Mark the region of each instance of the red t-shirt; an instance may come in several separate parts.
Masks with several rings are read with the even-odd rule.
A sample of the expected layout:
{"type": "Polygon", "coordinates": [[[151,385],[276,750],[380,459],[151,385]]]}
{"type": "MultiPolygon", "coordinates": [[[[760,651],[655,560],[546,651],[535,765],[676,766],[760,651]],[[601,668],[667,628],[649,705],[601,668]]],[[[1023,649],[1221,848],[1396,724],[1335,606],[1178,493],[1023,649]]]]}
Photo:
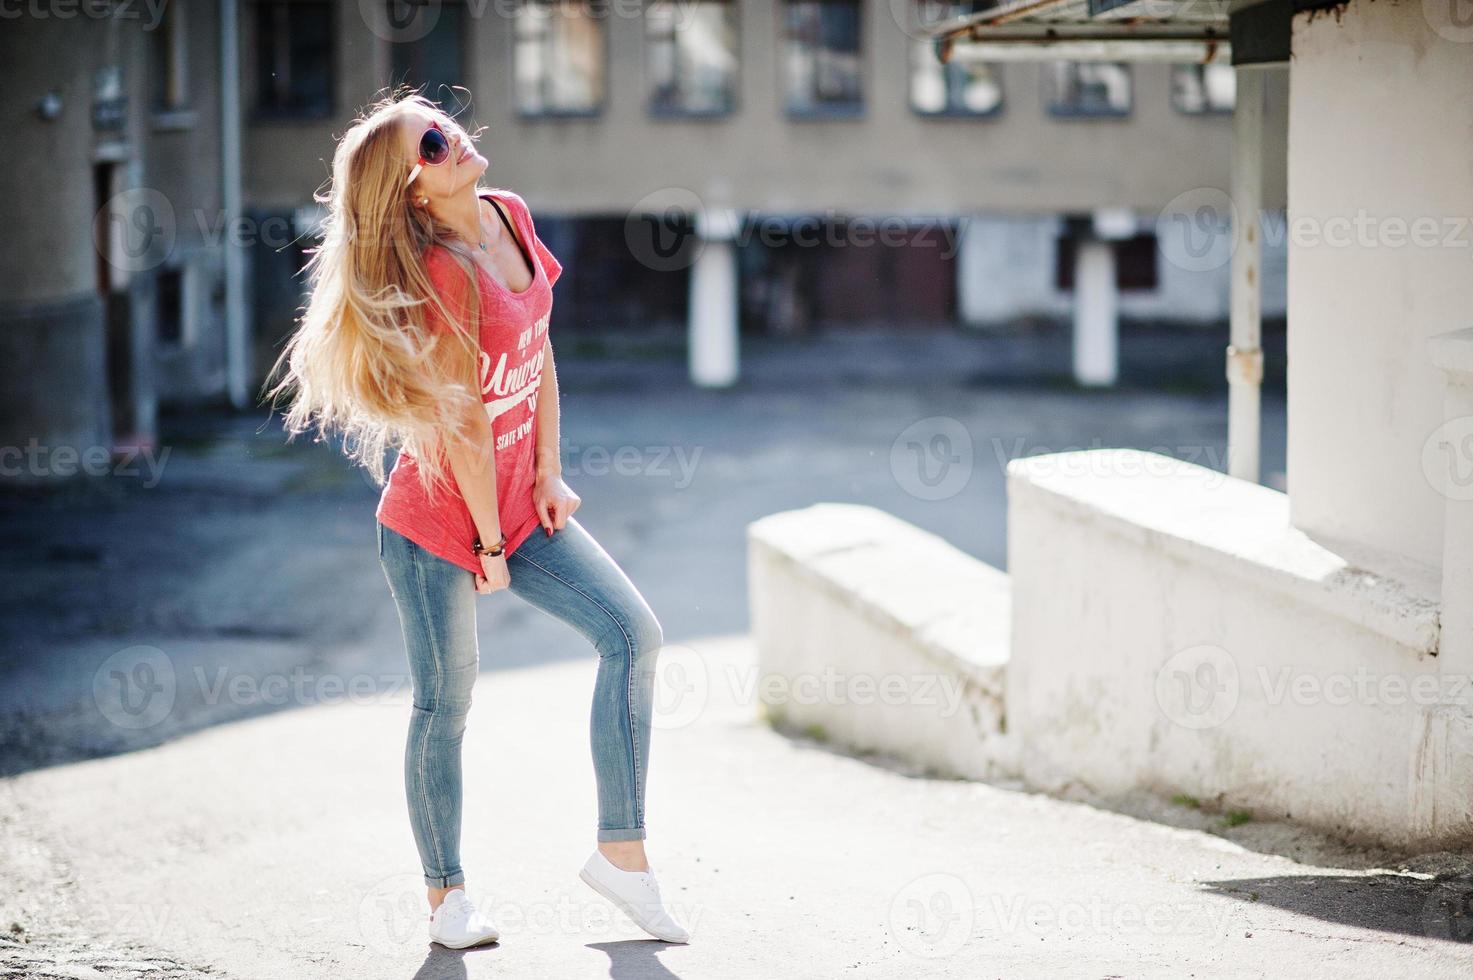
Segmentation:
{"type": "MultiPolygon", "coordinates": [[[[560,274],[561,265],[537,236],[530,211],[524,200],[511,190],[481,191],[482,196],[494,196],[505,209],[522,242],[532,248],[537,268],[532,284],[522,293],[514,293],[478,268],[480,368],[481,395],[496,438],[495,465],[500,526],[507,539],[508,556],[540,525],[531,496],[535,480],[536,408],[552,299],[551,287],[560,274]]],[[[421,486],[416,459],[401,451],[385,485],[376,512],[377,520],[438,556],[475,573],[482,569],[472,547],[477,534],[471,515],[446,464],[449,492],[429,493],[421,486]]],[[[456,313],[456,297],[465,295],[465,274],[447,249],[433,245],[425,257],[428,275],[448,307],[456,313]]],[[[430,307],[426,307],[430,330],[445,329],[444,320],[430,307]]]]}

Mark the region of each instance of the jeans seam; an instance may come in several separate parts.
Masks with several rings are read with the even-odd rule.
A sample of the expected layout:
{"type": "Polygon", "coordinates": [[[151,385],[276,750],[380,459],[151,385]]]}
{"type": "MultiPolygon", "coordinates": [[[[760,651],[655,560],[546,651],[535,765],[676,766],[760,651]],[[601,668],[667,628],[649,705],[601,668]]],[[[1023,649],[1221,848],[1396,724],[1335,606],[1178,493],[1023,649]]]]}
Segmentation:
{"type": "Polygon", "coordinates": [[[607,615],[619,629],[624,638],[628,657],[626,661],[625,682],[627,733],[629,737],[631,770],[635,775],[634,796],[636,825],[643,826],[642,802],[639,791],[642,776],[638,762],[639,750],[634,720],[635,714],[632,701],[632,682],[637,654],[632,640],[617,616],[598,600],[575,584],[520,551],[513,552],[513,557],[521,557],[530,564],[582,595],[607,615]]]}
{"type": "MultiPolygon", "coordinates": [[[[421,807],[428,807],[428,794],[425,782],[425,758],[427,754],[431,724],[427,722],[422,731],[416,767],[416,778],[420,798],[418,802],[421,807]]],[[[440,708],[443,673],[438,639],[432,626],[427,631],[430,641],[435,678],[434,696],[436,709],[440,708]]],[[[431,619],[429,603],[425,585],[423,569],[416,556],[411,556],[422,614],[427,622],[431,619]]],[[[434,819],[425,819],[425,823],[428,827],[435,849],[437,861],[444,853],[434,819]]],[[[443,879],[450,874],[446,873],[439,876],[443,879]]]]}

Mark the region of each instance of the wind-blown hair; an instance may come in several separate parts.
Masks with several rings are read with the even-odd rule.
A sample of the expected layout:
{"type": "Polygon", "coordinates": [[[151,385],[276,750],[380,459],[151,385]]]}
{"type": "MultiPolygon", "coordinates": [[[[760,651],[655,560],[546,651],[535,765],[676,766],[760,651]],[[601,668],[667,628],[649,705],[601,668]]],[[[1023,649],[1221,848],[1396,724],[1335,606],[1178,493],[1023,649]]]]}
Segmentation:
{"type": "Polygon", "coordinates": [[[345,454],[383,484],[385,452],[399,448],[413,456],[426,487],[447,486],[443,438],[460,436],[460,417],[481,401],[475,380],[479,302],[475,271],[466,247],[413,201],[414,186],[405,186],[412,163],[405,161],[399,128],[406,106],[419,105],[445,118],[437,105],[413,90],[399,89],[364,109],[336,145],[329,189],[314,196],[326,209],[323,239],[306,264],[311,295],[267,382],[273,407],[285,392],[293,396],[283,422],[289,438],[311,429],[317,442],[340,433],[345,454]],[[466,272],[464,297],[441,298],[424,264],[427,250],[433,245],[446,246],[466,272]],[[432,318],[452,327],[448,332],[431,328],[432,318]]]}

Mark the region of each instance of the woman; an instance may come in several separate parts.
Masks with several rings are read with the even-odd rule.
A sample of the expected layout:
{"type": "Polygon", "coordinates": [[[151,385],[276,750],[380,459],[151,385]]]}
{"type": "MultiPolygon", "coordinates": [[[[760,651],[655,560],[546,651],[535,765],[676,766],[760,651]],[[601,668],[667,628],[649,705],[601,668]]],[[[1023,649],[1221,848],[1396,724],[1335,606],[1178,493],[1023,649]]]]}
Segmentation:
{"type": "Polygon", "coordinates": [[[666,909],[643,847],[654,663],[663,638],[657,618],[620,568],[572,515],[581,501],[560,476],[558,389],[547,328],[559,263],[538,237],[525,202],[513,191],[477,187],[488,165],[471,136],[421,95],[400,93],[370,107],[342,137],[335,152],[324,240],[309,262],[312,297],[276,368],[285,373],[271,393],[294,392],[286,423],[289,433],[341,431],[346,452],[383,482],[383,453],[401,449],[377,507],[379,556],[400,615],[414,688],[405,772],[410,821],[428,887],[430,939],[455,949],[495,941],[499,930],[466,896],[459,852],[462,797],[461,742],[478,668],[475,596],[507,589],[579,630],[599,653],[590,726],[598,803],[597,846],[579,875],[656,939],[686,943],[690,934],[666,909]]]}

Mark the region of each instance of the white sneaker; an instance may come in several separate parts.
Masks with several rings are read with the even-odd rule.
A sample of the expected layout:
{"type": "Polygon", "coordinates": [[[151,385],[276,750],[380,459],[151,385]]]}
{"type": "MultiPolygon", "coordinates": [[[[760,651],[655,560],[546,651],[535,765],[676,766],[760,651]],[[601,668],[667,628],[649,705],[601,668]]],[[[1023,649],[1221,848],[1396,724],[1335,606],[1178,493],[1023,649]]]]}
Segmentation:
{"type": "Polygon", "coordinates": [[[672,943],[689,943],[690,933],[666,910],[653,872],[626,871],[615,866],[600,851],[595,850],[578,875],[584,882],[627,914],[641,928],[655,938],[672,943]]]}
{"type": "Polygon", "coordinates": [[[464,890],[458,888],[449,892],[440,905],[431,916],[428,929],[429,939],[451,949],[462,949],[495,941],[499,938],[499,931],[487,914],[478,910],[465,894],[464,890]]]}

